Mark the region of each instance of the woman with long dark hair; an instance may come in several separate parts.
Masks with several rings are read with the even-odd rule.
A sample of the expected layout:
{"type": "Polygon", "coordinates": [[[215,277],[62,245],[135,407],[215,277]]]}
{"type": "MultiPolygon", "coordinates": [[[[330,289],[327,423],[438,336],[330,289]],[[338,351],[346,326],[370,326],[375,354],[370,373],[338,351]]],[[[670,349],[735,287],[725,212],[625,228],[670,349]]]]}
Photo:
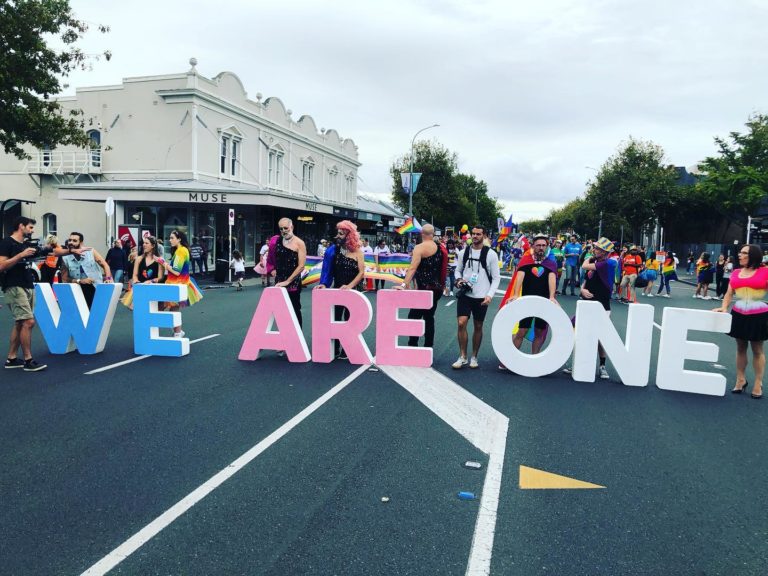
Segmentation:
{"type": "Polygon", "coordinates": [[[736,361],[736,381],[732,393],[742,393],[748,386],[745,373],[748,362],[747,351],[748,346],[752,348],[754,384],[751,396],[756,399],[762,398],[762,381],[765,365],[764,342],[768,337],[768,304],[764,301],[768,288],[768,269],[762,263],[763,254],[760,246],[749,244],[741,247],[738,253],[739,268],[733,271],[728,289],[721,306],[713,311],[727,312],[732,300],[735,302],[731,311],[732,321],[729,335],[736,339],[737,348],[736,361]]]}
{"type": "MultiPolygon", "coordinates": [[[[165,284],[178,284],[187,286],[188,300],[177,303],[168,303],[165,309],[174,311],[186,306],[196,304],[204,297],[195,281],[190,275],[190,261],[189,244],[185,233],[176,229],[171,232],[169,237],[171,246],[171,261],[160,260],[167,274],[165,284]]],[[[180,326],[173,327],[174,337],[181,337],[185,335],[180,326]]]]}
{"type": "Polygon", "coordinates": [[[130,287],[121,301],[125,305],[132,310],[133,292],[132,287],[143,282],[144,284],[161,282],[163,278],[163,268],[160,267],[160,261],[157,238],[150,236],[146,236],[141,245],[141,255],[135,258],[133,265],[133,270],[130,287]]]}

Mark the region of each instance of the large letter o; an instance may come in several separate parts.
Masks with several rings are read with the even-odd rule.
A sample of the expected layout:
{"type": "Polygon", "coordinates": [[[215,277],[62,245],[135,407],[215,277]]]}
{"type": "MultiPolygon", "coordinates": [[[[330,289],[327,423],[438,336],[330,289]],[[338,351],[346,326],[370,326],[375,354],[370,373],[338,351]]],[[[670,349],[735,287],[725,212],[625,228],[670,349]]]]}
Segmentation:
{"type": "Polygon", "coordinates": [[[543,376],[554,372],[564,365],[571,355],[574,345],[574,331],[570,319],[561,308],[547,299],[537,296],[525,296],[509,303],[501,309],[494,319],[492,330],[492,346],[499,360],[510,370],[518,374],[529,377],[543,376]],[[533,317],[544,320],[549,326],[551,333],[551,340],[546,349],[535,355],[523,353],[512,344],[512,335],[515,324],[525,317],[533,317]]]}

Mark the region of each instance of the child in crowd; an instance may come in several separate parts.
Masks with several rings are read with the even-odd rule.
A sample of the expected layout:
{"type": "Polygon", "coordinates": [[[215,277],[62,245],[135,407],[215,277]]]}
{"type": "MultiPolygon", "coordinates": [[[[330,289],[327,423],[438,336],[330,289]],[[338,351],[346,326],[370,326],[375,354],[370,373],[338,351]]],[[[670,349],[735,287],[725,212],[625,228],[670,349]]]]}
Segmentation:
{"type": "Polygon", "coordinates": [[[245,274],[245,265],[244,260],[241,254],[238,250],[233,250],[232,254],[233,258],[230,262],[230,266],[234,271],[237,289],[237,291],[241,291],[243,287],[242,284],[245,274]]]}

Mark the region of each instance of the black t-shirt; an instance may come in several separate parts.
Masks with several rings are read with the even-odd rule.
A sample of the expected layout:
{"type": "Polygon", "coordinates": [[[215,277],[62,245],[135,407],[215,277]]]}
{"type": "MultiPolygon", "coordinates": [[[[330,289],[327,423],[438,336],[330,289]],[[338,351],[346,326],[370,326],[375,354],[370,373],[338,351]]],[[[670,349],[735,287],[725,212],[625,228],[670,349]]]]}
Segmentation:
{"type": "MultiPolygon", "coordinates": [[[[18,261],[13,267],[7,269],[2,272],[2,285],[3,289],[10,287],[21,287],[30,289],[34,288],[34,272],[28,268],[28,264],[22,261],[18,261]]],[[[0,241],[0,256],[12,258],[21,252],[25,249],[25,245],[9,236],[0,241]]]]}
{"type": "MultiPolygon", "coordinates": [[[[611,288],[607,287],[605,283],[601,280],[597,271],[589,271],[586,275],[584,286],[593,296],[593,298],[589,300],[600,302],[603,306],[605,310],[610,310],[611,294],[611,288]]],[[[593,257],[590,261],[594,263],[595,261],[593,257]]],[[[602,263],[598,263],[598,266],[605,265],[602,263]]]]}
{"type": "Polygon", "coordinates": [[[531,295],[536,296],[540,296],[548,299],[550,297],[549,288],[549,275],[553,273],[547,268],[539,264],[529,264],[519,268],[519,271],[524,273],[522,284],[522,295],[527,296],[531,295]]]}

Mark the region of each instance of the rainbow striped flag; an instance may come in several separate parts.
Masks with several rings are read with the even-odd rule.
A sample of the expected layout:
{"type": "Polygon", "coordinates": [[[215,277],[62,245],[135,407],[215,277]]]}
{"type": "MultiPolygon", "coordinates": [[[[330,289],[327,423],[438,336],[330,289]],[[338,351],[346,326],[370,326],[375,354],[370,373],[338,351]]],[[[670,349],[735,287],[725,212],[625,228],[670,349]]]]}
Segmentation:
{"type": "Polygon", "coordinates": [[[407,218],[404,224],[400,227],[396,229],[397,234],[404,234],[414,232],[421,232],[422,227],[416,218],[411,216],[407,218]]]}

